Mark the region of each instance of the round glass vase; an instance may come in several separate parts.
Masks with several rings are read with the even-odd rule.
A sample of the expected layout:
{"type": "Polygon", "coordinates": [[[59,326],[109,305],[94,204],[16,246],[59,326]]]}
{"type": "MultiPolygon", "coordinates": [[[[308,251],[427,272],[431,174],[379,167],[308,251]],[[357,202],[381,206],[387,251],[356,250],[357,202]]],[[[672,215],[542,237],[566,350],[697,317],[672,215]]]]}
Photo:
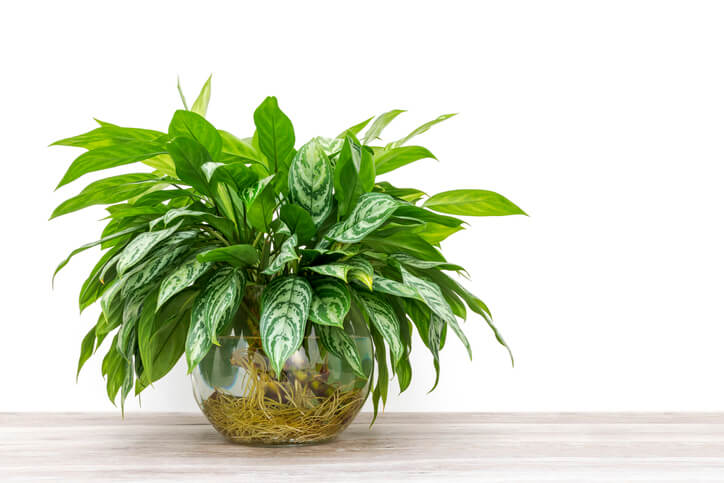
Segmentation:
{"type": "Polygon", "coordinates": [[[361,315],[356,311],[350,311],[345,322],[345,328],[357,348],[366,378],[361,378],[346,361],[325,350],[313,329],[309,330],[300,347],[285,363],[278,376],[274,373],[263,349],[258,331],[249,329],[248,319],[254,317],[247,302],[244,314],[237,314],[233,336],[222,336],[191,374],[194,396],[202,411],[215,429],[232,442],[251,445],[289,445],[319,443],[333,439],[347,427],[357,415],[368,395],[373,364],[373,351],[370,337],[361,315]]]}

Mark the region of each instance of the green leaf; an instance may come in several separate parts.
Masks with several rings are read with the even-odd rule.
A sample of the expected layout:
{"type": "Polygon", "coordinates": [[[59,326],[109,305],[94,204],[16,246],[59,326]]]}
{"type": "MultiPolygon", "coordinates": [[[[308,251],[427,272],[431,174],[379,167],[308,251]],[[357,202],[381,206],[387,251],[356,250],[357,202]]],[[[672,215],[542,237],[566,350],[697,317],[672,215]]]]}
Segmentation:
{"type": "Polygon", "coordinates": [[[338,211],[340,218],[346,215],[354,208],[361,194],[371,191],[374,185],[375,175],[375,168],[371,153],[369,149],[360,145],[359,141],[348,135],[345,140],[341,151],[334,168],[334,180],[335,196],[338,201],[338,211]]]}
{"type": "Polygon", "coordinates": [[[258,175],[250,168],[243,163],[238,162],[227,164],[217,164],[210,179],[211,184],[220,183],[226,183],[239,194],[259,181],[258,175]]]}
{"type": "Polygon", "coordinates": [[[505,341],[502,335],[492,321],[492,316],[486,304],[476,296],[463,287],[462,285],[447,275],[440,272],[432,272],[433,276],[440,285],[448,287],[463,299],[470,309],[482,317],[493,332],[495,337],[499,344],[506,348],[509,354],[511,360],[511,364],[514,365],[514,360],[512,352],[510,348],[505,341]]]}
{"type": "Polygon", "coordinates": [[[254,266],[258,261],[258,252],[252,245],[244,244],[239,244],[226,247],[218,248],[207,251],[197,256],[197,260],[202,263],[207,262],[225,262],[237,267],[254,266]]]}
{"type": "Polygon", "coordinates": [[[289,230],[297,236],[300,243],[303,244],[312,239],[316,233],[316,228],[313,220],[310,214],[303,207],[293,204],[284,204],[280,210],[280,217],[289,230]]]}
{"type": "Polygon", "coordinates": [[[520,214],[525,215],[526,213],[510,201],[501,195],[490,191],[471,189],[462,189],[443,192],[432,196],[425,201],[423,206],[436,211],[446,213],[457,215],[482,216],[500,216],[520,214]]]}
{"type": "Polygon", "coordinates": [[[412,138],[425,132],[433,126],[450,118],[456,115],[458,113],[453,113],[451,114],[446,114],[442,115],[431,121],[425,123],[418,127],[409,134],[401,139],[390,144],[388,147],[393,148],[399,147],[404,144],[412,138]]]}
{"type": "Polygon", "coordinates": [[[299,259],[295,249],[297,245],[297,235],[293,235],[283,242],[281,246],[280,251],[263,271],[262,273],[269,275],[273,275],[282,270],[287,263],[299,259]]]}
{"type": "Polygon", "coordinates": [[[343,328],[344,320],[351,307],[351,296],[348,288],[346,284],[334,279],[325,278],[313,282],[313,289],[314,291],[310,308],[309,319],[318,324],[343,328]]]}
{"type": "Polygon", "coordinates": [[[375,357],[377,364],[377,383],[373,391],[372,397],[373,401],[373,417],[370,426],[373,425],[377,417],[379,401],[382,400],[383,408],[386,403],[389,379],[388,370],[386,360],[386,354],[385,345],[381,335],[372,325],[370,331],[373,341],[375,357]]]}
{"type": "Polygon", "coordinates": [[[267,174],[272,174],[274,173],[269,173],[267,161],[264,155],[258,151],[250,144],[226,131],[218,130],[223,142],[222,147],[223,152],[236,156],[244,160],[258,164],[265,167],[267,174]]]}
{"type": "Polygon", "coordinates": [[[174,297],[154,316],[152,325],[148,328],[139,326],[139,348],[142,356],[144,368],[141,381],[143,387],[165,376],[176,364],[185,351],[185,343],[189,329],[191,307],[198,293],[197,291],[185,291],[174,297]]]}
{"type": "MultiPolygon", "coordinates": [[[[217,330],[222,327],[235,315],[244,292],[245,280],[243,273],[238,269],[230,267],[224,267],[215,272],[203,288],[193,305],[191,316],[191,325],[195,326],[199,324],[205,325],[208,337],[212,343],[218,345],[217,336],[217,330]]],[[[188,366],[191,370],[195,364],[188,366]]],[[[190,360],[191,363],[196,363],[196,360],[190,360]]]]}
{"type": "Polygon", "coordinates": [[[363,144],[368,144],[369,141],[373,141],[377,139],[387,125],[400,114],[406,112],[403,110],[391,110],[380,115],[372,124],[366,132],[362,140],[363,144]]]}
{"type": "Polygon", "coordinates": [[[211,91],[211,77],[210,75],[192,106],[191,111],[205,117],[210,99],[211,91]]]}
{"type": "Polygon", "coordinates": [[[52,147],[58,145],[65,146],[80,147],[89,150],[131,142],[146,141],[152,141],[164,135],[161,131],[134,128],[122,127],[107,123],[102,123],[101,127],[80,135],[60,140],[51,144],[52,147]]]}
{"type": "Polygon", "coordinates": [[[297,204],[309,212],[314,222],[318,226],[328,217],[332,209],[333,183],[332,172],[329,160],[316,138],[303,145],[294,157],[289,168],[288,181],[291,201],[297,204]]]}
{"type": "Polygon", "coordinates": [[[165,152],[162,142],[150,141],[137,141],[93,149],[82,154],[74,160],[69,168],[61,180],[56,189],[75,180],[88,173],[125,165],[148,159],[165,152]]]}
{"type": "Polygon", "coordinates": [[[392,214],[399,205],[398,201],[388,195],[381,193],[366,193],[361,196],[355,208],[348,218],[341,223],[332,228],[326,236],[334,240],[345,243],[356,243],[360,241],[384,223],[392,214]]]}
{"type": "Polygon", "coordinates": [[[176,232],[181,224],[179,223],[171,227],[163,230],[141,233],[131,240],[121,253],[117,263],[117,269],[120,274],[124,273],[130,268],[143,259],[153,248],[176,232]]]}
{"type": "Polygon", "coordinates": [[[211,187],[202,166],[212,160],[211,156],[203,146],[191,138],[183,137],[178,137],[167,144],[167,148],[174,162],[177,175],[180,180],[194,188],[202,194],[212,195],[211,187]]]}
{"type": "Polygon", "coordinates": [[[412,375],[412,371],[410,363],[408,359],[403,357],[398,365],[396,369],[400,393],[404,392],[408,388],[410,384],[412,375]]]}
{"type": "Polygon", "coordinates": [[[94,351],[94,347],[96,338],[96,332],[95,334],[96,325],[94,325],[84,337],[81,343],[80,354],[77,369],[76,378],[76,382],[81,370],[86,361],[90,358],[94,351]]]}
{"type": "Polygon", "coordinates": [[[119,251],[123,249],[124,245],[120,244],[113,247],[103,254],[84,282],[79,293],[79,308],[81,312],[96,301],[108,287],[106,283],[113,280],[115,276],[115,272],[114,267],[117,260],[116,256],[119,251]]]}
{"type": "Polygon", "coordinates": [[[417,220],[423,222],[429,222],[451,227],[459,227],[465,222],[457,218],[438,214],[424,208],[408,204],[401,204],[395,211],[394,216],[404,218],[417,220]]]}
{"type": "Polygon", "coordinates": [[[411,163],[419,160],[428,158],[437,159],[428,149],[420,146],[411,146],[407,147],[398,147],[381,151],[374,156],[374,163],[377,176],[378,175],[384,174],[411,163]]]}
{"type": "Polygon", "coordinates": [[[425,241],[433,245],[437,245],[455,233],[462,230],[463,226],[455,227],[449,227],[433,223],[424,223],[424,224],[411,230],[425,241]]]}
{"type": "Polygon", "coordinates": [[[247,221],[250,226],[259,231],[264,232],[268,231],[271,222],[277,205],[277,200],[273,188],[269,183],[273,175],[269,177],[261,180],[258,183],[244,191],[243,198],[247,208],[247,221]]]}
{"type": "Polygon", "coordinates": [[[432,392],[438,386],[440,371],[439,352],[441,345],[445,324],[443,320],[438,317],[435,313],[431,313],[431,316],[428,331],[428,336],[429,348],[433,356],[433,362],[436,373],[435,383],[429,392],[432,392]]]}
{"type": "Polygon", "coordinates": [[[348,334],[342,329],[335,326],[319,325],[315,325],[315,331],[319,336],[323,346],[330,352],[342,360],[347,362],[350,366],[361,378],[365,379],[369,376],[364,372],[358,351],[354,342],[348,334]]]}
{"type": "Polygon", "coordinates": [[[254,121],[258,136],[259,148],[269,161],[271,169],[273,173],[281,172],[285,177],[294,152],[295,135],[291,121],[279,108],[276,97],[267,97],[254,112],[254,121]]]}
{"type": "Polygon", "coordinates": [[[132,226],[124,230],[119,231],[93,242],[88,243],[72,251],[67,258],[60,262],[53,274],[52,281],[54,282],[55,277],[60,270],[68,263],[73,256],[92,247],[102,244],[109,241],[118,239],[125,236],[145,229],[147,225],[140,225],[132,226]]]}
{"type": "Polygon", "coordinates": [[[341,139],[350,134],[356,136],[365,128],[374,117],[373,116],[357,124],[346,129],[335,138],[341,139]]]}
{"type": "Polygon", "coordinates": [[[170,123],[168,130],[168,134],[170,138],[182,137],[191,139],[202,146],[208,153],[213,160],[219,160],[222,146],[222,140],[220,135],[216,129],[202,116],[194,112],[183,110],[177,110],[174,115],[170,123]]]}
{"type": "Polygon", "coordinates": [[[197,279],[209,271],[212,265],[212,262],[201,262],[197,260],[197,256],[207,252],[208,248],[195,254],[188,258],[163,279],[160,286],[156,307],[156,310],[160,309],[170,298],[185,289],[193,285],[197,279]]]}
{"type": "Polygon", "coordinates": [[[374,327],[378,330],[388,345],[393,357],[393,363],[396,367],[404,352],[404,348],[400,338],[400,326],[393,308],[383,299],[377,295],[359,291],[356,291],[357,294],[374,327]]]}
{"type": "Polygon", "coordinates": [[[295,276],[278,277],[264,289],[262,300],[262,311],[260,321],[260,329],[263,348],[270,361],[272,368],[278,377],[285,362],[299,347],[302,341],[312,299],[312,289],[308,282],[303,278],[295,276]]]}
{"type": "Polygon", "coordinates": [[[407,202],[414,203],[427,194],[420,190],[413,188],[398,188],[392,185],[388,182],[377,182],[375,186],[375,190],[380,191],[407,202]]]}
{"type": "Polygon", "coordinates": [[[393,254],[402,252],[411,254],[418,258],[426,260],[445,262],[444,258],[440,252],[416,234],[412,233],[408,230],[384,236],[370,236],[364,239],[364,244],[378,251],[393,254]]]}

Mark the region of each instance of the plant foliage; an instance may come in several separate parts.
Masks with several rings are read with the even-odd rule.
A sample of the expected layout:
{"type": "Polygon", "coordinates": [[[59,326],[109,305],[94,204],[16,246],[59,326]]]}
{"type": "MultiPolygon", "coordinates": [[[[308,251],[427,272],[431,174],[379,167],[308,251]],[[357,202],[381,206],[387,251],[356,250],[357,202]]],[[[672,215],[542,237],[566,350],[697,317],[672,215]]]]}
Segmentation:
{"type": "Polygon", "coordinates": [[[103,121],[94,130],[53,144],[87,149],[72,162],[58,187],[98,171],[130,164],[147,169],[97,180],[53,210],[51,219],[95,205],[107,205],[108,221],[99,240],[76,249],[56,268],[56,273],[77,253],[98,245],[105,251],[84,282],[78,299],[81,311],[99,300],[102,313],[82,341],[78,371],[109,335],[112,340],[102,364],[109,397],[114,403],[120,391],[121,406],[133,389],[136,394],[169,372],[184,354],[190,372],[222,335],[232,334],[234,314],[244,308],[244,293],[253,287],[263,291],[258,331],[272,368],[278,372],[290,354],[297,350],[312,326],[327,350],[344,358],[356,372],[363,374],[359,356],[342,323],[351,309],[363,313],[374,343],[377,368],[373,394],[375,411],[386,399],[390,374],[396,375],[402,392],[408,387],[412,374],[409,359],[412,335],[415,329],[432,355],[438,384],[439,356],[449,326],[470,353],[470,345],[456,318],[465,319],[468,308],[482,317],[501,344],[508,348],[494,325],[487,306],[448,274],[464,269],[447,261],[440,252],[440,242],[463,228],[464,221],[452,215],[489,216],[524,214],[515,204],[495,192],[472,189],[447,191],[430,196],[416,188],[399,188],[377,177],[434,154],[422,146],[408,146],[406,142],[453,115],[448,114],[424,124],[399,140],[381,146],[376,143],[386,126],[403,111],[393,110],[355,125],[333,138],[316,137],[296,148],[293,125],[274,97],[267,97],[254,112],[255,133],[243,139],[216,128],[204,118],[211,93],[209,79],[192,107],[174,112],[166,132],[117,126],[103,121]]]}

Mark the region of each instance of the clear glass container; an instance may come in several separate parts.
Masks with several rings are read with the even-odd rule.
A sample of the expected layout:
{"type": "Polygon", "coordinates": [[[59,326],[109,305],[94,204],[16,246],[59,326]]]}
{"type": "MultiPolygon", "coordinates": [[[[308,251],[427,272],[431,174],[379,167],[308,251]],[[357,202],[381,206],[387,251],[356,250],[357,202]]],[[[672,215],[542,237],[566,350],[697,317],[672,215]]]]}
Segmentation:
{"type": "Polygon", "coordinates": [[[272,371],[267,357],[262,349],[260,336],[243,323],[238,323],[234,331],[239,335],[219,337],[220,346],[214,346],[192,373],[193,392],[197,402],[209,421],[219,433],[235,443],[258,445],[277,445],[318,443],[333,439],[350,424],[358,413],[369,393],[370,377],[373,367],[373,350],[369,334],[360,313],[351,310],[344,325],[357,348],[366,378],[359,376],[346,361],[324,350],[312,328],[306,336],[300,348],[286,361],[278,377],[272,371]]]}

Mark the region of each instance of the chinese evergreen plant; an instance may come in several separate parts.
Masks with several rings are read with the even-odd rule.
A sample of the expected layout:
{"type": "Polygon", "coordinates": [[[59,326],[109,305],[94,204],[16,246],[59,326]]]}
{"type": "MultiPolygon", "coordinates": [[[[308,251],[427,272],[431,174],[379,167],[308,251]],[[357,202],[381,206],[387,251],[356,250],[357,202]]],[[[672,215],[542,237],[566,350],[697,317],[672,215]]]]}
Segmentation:
{"type": "Polygon", "coordinates": [[[81,311],[100,299],[101,315],[82,341],[78,371],[108,335],[114,335],[101,367],[112,403],[120,390],[122,404],[133,389],[136,394],[169,372],[185,352],[189,372],[201,361],[220,336],[234,333],[233,316],[244,307],[244,294],[250,290],[263,291],[261,315],[256,326],[273,370],[277,373],[313,327],[325,349],[346,361],[360,373],[360,358],[342,323],[353,304],[364,314],[374,346],[377,370],[373,390],[374,409],[387,398],[389,366],[402,392],[409,386],[412,373],[409,358],[414,327],[433,358],[437,386],[440,354],[449,327],[470,353],[470,345],[457,320],[466,318],[466,306],[485,320],[500,344],[505,345],[485,304],[447,273],[464,271],[463,267],[447,262],[438,248],[442,241],[463,228],[464,221],[451,215],[490,216],[524,214],[515,204],[495,192],[472,189],[447,191],[429,197],[417,188],[400,188],[378,178],[415,161],[435,156],[424,147],[407,145],[411,139],[453,115],[444,115],[422,125],[397,141],[377,145],[382,130],[403,111],[393,110],[350,127],[334,138],[315,137],[295,150],[295,130],[273,96],[265,99],[254,113],[254,136],[242,139],[216,128],[205,119],[210,92],[210,78],[191,108],[176,111],[166,132],[117,126],[103,121],[92,131],[53,143],[87,149],[71,163],[58,188],[89,173],[139,162],[150,169],[96,180],[54,210],[51,219],[94,205],[107,205],[108,221],[99,240],[75,249],[57,268],[55,274],[77,253],[98,245],[105,251],[83,284],[78,298],[81,311]]]}

